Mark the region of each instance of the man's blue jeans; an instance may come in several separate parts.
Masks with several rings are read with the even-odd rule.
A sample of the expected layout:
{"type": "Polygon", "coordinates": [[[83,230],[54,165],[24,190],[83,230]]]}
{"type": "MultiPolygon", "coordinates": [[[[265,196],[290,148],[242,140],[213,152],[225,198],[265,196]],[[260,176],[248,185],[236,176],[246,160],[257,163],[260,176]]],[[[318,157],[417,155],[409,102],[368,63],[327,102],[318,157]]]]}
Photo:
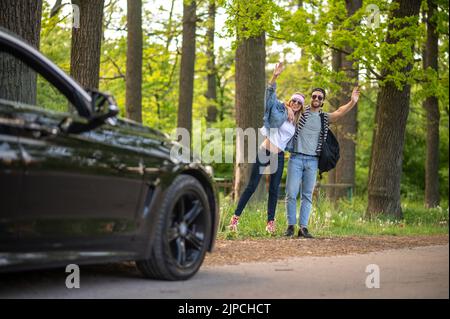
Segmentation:
{"type": "Polygon", "coordinates": [[[288,165],[286,187],[286,204],[288,224],[291,225],[296,225],[297,199],[299,192],[300,192],[301,201],[300,216],[300,221],[299,225],[305,227],[307,226],[312,206],[312,195],[316,181],[318,165],[318,158],[313,156],[306,155],[295,153],[291,153],[288,165]]]}

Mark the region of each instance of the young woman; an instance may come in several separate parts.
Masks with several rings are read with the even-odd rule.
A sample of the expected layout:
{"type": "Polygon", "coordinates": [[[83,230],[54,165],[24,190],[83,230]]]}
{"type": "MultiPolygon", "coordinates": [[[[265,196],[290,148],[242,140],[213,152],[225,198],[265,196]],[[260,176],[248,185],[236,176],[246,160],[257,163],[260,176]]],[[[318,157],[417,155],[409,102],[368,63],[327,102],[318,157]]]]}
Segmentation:
{"type": "Polygon", "coordinates": [[[271,171],[268,204],[267,211],[268,215],[266,229],[272,235],[275,231],[274,217],[278,198],[278,190],[282,175],[284,164],[284,150],[288,142],[293,136],[295,132],[295,123],[301,113],[305,98],[303,94],[299,93],[294,93],[286,104],[278,100],[276,94],[276,80],[283,70],[283,66],[281,62],[276,65],[272,77],[266,90],[265,103],[264,125],[260,130],[265,139],[260,146],[256,157],[256,161],[253,165],[249,182],[241,196],[234,214],[231,219],[229,229],[236,232],[239,219],[248,201],[256,189],[263,173],[264,167],[270,165],[271,171]]]}

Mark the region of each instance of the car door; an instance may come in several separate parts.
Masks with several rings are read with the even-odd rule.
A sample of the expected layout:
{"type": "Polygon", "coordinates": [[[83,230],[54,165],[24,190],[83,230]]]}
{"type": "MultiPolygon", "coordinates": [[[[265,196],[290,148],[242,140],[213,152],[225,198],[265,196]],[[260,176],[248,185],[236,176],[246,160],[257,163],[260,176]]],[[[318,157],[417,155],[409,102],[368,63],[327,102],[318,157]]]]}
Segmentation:
{"type": "MultiPolygon", "coordinates": [[[[28,68],[25,72],[34,73],[37,79],[36,105],[32,106],[18,99],[9,100],[18,124],[15,133],[16,148],[20,150],[23,172],[23,179],[14,179],[20,195],[20,205],[12,196],[10,201],[16,203],[20,244],[23,249],[31,250],[62,249],[75,249],[98,250],[112,254],[132,250],[130,243],[135,229],[135,215],[143,184],[143,171],[139,169],[141,162],[141,155],[133,150],[133,146],[127,147],[110,142],[104,128],[73,134],[64,133],[60,124],[65,123],[67,119],[82,126],[88,121],[84,116],[90,112],[73,97],[87,96],[86,92],[40,57],[31,52],[15,51],[11,47],[7,54],[16,59],[16,64],[25,63],[28,68]]],[[[8,77],[12,79],[21,78],[10,73],[15,70],[8,69],[8,77]]],[[[28,96],[27,92],[20,92],[19,96],[28,96]]],[[[16,87],[21,88],[21,83],[15,83],[16,87]]],[[[111,132],[118,132],[115,127],[111,132]]],[[[7,194],[14,193],[10,189],[7,194]]]]}
{"type": "Polygon", "coordinates": [[[6,100],[0,98],[0,251],[4,251],[18,240],[18,231],[17,227],[19,220],[18,210],[20,198],[20,191],[23,173],[23,165],[22,165],[19,142],[17,135],[17,131],[20,124],[13,111],[13,109],[6,100]]]}
{"type": "Polygon", "coordinates": [[[108,141],[119,137],[114,129],[109,130],[102,129],[78,134],[48,133],[57,128],[58,121],[44,113],[29,122],[34,128],[25,132],[20,138],[20,144],[23,149],[25,166],[20,213],[28,223],[22,232],[22,238],[28,242],[40,241],[44,244],[61,245],[65,247],[75,247],[94,246],[104,249],[130,249],[130,242],[135,230],[135,214],[143,184],[143,172],[139,170],[141,159],[139,153],[132,150],[132,146],[125,148],[108,141]]]}

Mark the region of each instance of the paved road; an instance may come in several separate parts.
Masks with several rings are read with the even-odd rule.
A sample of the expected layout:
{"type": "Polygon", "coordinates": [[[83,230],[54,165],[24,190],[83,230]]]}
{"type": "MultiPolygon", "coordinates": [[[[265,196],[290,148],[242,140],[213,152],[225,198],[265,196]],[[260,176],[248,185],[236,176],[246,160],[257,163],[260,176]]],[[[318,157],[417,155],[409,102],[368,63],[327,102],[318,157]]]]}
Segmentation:
{"type": "Polygon", "coordinates": [[[139,273],[133,268],[115,265],[81,267],[81,288],[68,290],[65,286],[65,274],[63,269],[39,272],[0,275],[0,298],[449,298],[449,245],[385,251],[361,255],[354,255],[327,257],[310,257],[294,258],[272,263],[252,263],[227,266],[203,267],[195,277],[186,282],[169,282],[146,280],[139,277],[139,273]],[[380,267],[380,288],[367,289],[366,284],[366,266],[373,263],[380,267]]]}

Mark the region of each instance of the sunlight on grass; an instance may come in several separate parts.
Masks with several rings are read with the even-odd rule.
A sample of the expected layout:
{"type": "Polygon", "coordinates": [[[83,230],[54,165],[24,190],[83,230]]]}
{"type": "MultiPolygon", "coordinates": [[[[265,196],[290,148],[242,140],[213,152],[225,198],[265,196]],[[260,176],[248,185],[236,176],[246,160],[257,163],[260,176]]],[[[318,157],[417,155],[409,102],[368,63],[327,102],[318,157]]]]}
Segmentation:
{"type": "MultiPolygon", "coordinates": [[[[366,203],[367,199],[360,197],[356,197],[351,200],[342,200],[335,204],[323,198],[315,201],[309,223],[309,229],[312,234],[319,237],[338,236],[377,235],[392,235],[396,236],[407,235],[419,235],[448,234],[449,210],[447,201],[437,208],[429,209],[425,208],[422,202],[407,200],[403,201],[403,219],[397,220],[391,217],[381,216],[371,220],[365,217],[366,203]]],[[[249,203],[241,216],[237,233],[229,231],[227,226],[236,206],[229,198],[221,197],[221,217],[218,238],[224,239],[269,238],[273,237],[265,231],[267,218],[266,209],[266,202],[254,203],[249,203]]],[[[281,199],[277,206],[276,222],[277,230],[275,236],[282,237],[287,225],[285,203],[281,199]]]]}

